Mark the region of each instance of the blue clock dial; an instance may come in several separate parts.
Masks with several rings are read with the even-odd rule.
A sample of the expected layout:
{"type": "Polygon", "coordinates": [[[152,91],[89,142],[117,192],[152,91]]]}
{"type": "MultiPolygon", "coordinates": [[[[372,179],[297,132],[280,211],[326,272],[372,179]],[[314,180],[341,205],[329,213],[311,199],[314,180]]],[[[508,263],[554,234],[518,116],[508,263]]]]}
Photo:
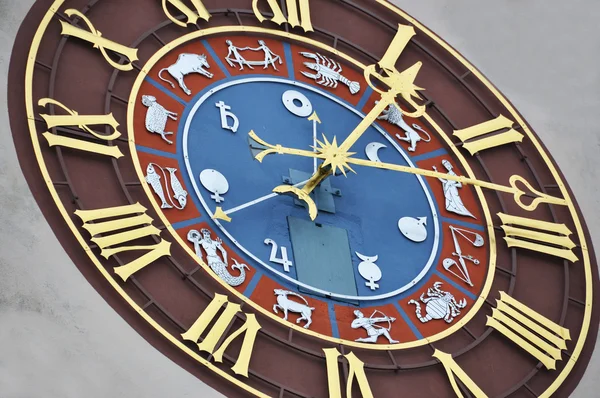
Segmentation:
{"type": "MultiPolygon", "coordinates": [[[[318,88],[283,78],[258,76],[230,80],[213,86],[193,99],[182,121],[182,146],[189,180],[194,188],[193,200],[212,216],[218,207],[230,218],[230,222],[217,219],[213,221],[245,257],[283,284],[307,293],[358,304],[395,297],[418,283],[431,269],[439,253],[441,228],[435,202],[426,181],[418,176],[368,168],[358,168],[356,174],[330,176],[311,194],[319,210],[317,220],[311,220],[303,203],[292,197],[274,194],[272,189],[283,184],[302,186],[314,173],[316,165],[312,158],[283,156],[268,157],[261,163],[255,160],[256,148],[248,138],[248,132],[252,130],[265,141],[295,148],[311,149],[316,139],[342,142],[365,116],[347,103],[318,88]],[[411,239],[405,232],[418,234],[418,238],[411,239]],[[403,231],[401,220],[409,224],[403,231]]],[[[406,153],[384,130],[373,124],[352,147],[358,157],[409,166],[413,165],[406,153]]]]}

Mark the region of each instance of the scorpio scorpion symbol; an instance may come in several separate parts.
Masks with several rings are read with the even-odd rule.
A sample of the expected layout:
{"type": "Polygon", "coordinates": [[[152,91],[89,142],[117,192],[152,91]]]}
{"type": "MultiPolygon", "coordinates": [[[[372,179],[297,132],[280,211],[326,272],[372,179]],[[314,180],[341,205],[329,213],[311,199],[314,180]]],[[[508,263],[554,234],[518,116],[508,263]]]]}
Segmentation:
{"type": "Polygon", "coordinates": [[[315,63],[309,62],[302,63],[308,68],[318,73],[315,74],[308,73],[302,71],[301,73],[305,76],[316,81],[320,85],[333,88],[337,88],[338,84],[338,80],[347,86],[352,94],[357,94],[360,90],[360,83],[351,81],[341,74],[342,68],[340,64],[329,58],[323,56],[318,53],[301,52],[299,53],[305,57],[310,58],[316,61],[315,63]]]}

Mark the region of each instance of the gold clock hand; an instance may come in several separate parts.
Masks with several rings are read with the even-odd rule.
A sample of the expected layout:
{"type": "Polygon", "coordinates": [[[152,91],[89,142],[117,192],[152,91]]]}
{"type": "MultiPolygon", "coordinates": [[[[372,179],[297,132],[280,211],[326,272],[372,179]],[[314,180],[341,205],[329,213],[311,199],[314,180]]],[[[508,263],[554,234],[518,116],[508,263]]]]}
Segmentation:
{"type": "Polygon", "coordinates": [[[275,153],[282,154],[287,154],[324,159],[323,165],[331,165],[331,168],[348,169],[353,171],[348,164],[383,169],[434,178],[449,180],[493,190],[512,194],[516,203],[525,210],[533,211],[542,203],[561,205],[567,205],[566,200],[546,194],[537,190],[526,180],[522,176],[514,175],[509,179],[509,186],[479,180],[462,176],[455,176],[435,171],[388,163],[378,162],[351,157],[354,153],[340,151],[340,148],[335,145],[335,138],[331,144],[321,144],[316,153],[284,147],[280,145],[271,145],[263,141],[251,131],[251,136],[267,148],[276,148],[266,150],[257,155],[262,160],[266,155],[275,153]],[[525,195],[533,198],[531,204],[526,204],[521,200],[525,195]],[[519,182],[532,193],[529,194],[518,186],[519,182]]]}

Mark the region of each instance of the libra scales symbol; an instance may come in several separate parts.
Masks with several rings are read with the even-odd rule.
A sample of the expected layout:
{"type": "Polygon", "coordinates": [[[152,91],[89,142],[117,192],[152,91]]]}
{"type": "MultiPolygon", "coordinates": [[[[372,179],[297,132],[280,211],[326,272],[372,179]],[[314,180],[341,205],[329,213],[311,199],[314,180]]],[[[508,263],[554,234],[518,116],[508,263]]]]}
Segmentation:
{"type": "Polygon", "coordinates": [[[374,283],[382,279],[382,273],[379,267],[375,263],[378,259],[378,255],[372,256],[366,256],[355,251],[356,255],[363,261],[358,265],[358,270],[360,275],[366,280],[365,285],[374,291],[379,288],[379,284],[374,283]]]}

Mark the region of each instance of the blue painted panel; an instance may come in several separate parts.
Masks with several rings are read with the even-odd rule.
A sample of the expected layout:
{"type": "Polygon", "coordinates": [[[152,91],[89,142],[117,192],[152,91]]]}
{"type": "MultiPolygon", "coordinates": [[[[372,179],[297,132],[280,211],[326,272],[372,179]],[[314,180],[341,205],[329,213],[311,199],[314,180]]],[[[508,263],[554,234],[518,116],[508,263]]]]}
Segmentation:
{"type": "Polygon", "coordinates": [[[293,217],[287,217],[296,268],[297,277],[299,281],[326,291],[347,295],[356,296],[357,291],[347,231],[341,228],[325,225],[293,217]]]}

